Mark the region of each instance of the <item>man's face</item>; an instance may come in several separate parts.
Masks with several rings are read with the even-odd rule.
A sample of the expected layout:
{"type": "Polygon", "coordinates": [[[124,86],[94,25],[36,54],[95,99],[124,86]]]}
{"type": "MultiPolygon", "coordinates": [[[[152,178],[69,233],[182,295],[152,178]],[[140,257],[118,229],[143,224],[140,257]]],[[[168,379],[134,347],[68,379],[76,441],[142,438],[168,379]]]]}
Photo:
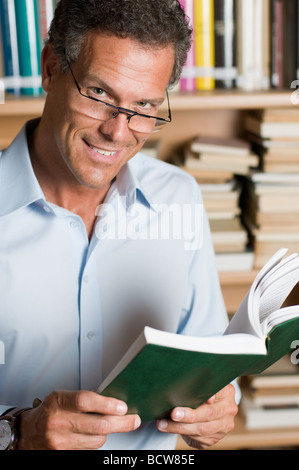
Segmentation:
{"type": "MultiPolygon", "coordinates": [[[[54,134],[54,148],[53,163],[71,181],[93,188],[108,190],[111,182],[122,166],[140,150],[149,135],[129,130],[126,115],[120,114],[115,118],[104,122],[89,117],[86,112],[90,99],[80,96],[70,71],[65,74],[55,73],[48,89],[48,110],[46,114],[50,119],[51,128],[54,134]]],[[[158,110],[156,105],[165,100],[165,91],[172,72],[174,61],[174,52],[172,46],[162,49],[147,50],[132,40],[90,33],[87,37],[78,59],[71,67],[80,86],[96,87],[99,98],[115,105],[130,109],[139,108],[151,106],[149,114],[156,115],[158,110]]]]}

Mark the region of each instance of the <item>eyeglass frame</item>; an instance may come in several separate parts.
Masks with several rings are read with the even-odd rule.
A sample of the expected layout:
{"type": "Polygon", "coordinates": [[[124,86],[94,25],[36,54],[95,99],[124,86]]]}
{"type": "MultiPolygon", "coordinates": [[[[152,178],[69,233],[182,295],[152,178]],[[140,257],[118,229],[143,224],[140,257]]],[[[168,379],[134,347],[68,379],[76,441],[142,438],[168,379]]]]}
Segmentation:
{"type": "MultiPolygon", "coordinates": [[[[159,116],[144,115],[146,114],[139,113],[126,108],[116,106],[91,96],[86,95],[82,93],[81,88],[74,74],[68,58],[66,56],[66,60],[77,89],[80,95],[84,97],[103,104],[108,107],[115,110],[115,113],[112,113],[111,119],[115,119],[119,114],[123,114],[127,115],[127,120],[129,125],[132,117],[137,116],[158,120],[164,122],[165,124],[172,122],[172,115],[170,105],[169,93],[166,87],[166,94],[168,106],[168,119],[157,117],[159,116]]],[[[161,129],[157,129],[154,131],[150,133],[159,132],[161,129]]],[[[133,131],[135,132],[146,133],[141,131],[133,131]]]]}

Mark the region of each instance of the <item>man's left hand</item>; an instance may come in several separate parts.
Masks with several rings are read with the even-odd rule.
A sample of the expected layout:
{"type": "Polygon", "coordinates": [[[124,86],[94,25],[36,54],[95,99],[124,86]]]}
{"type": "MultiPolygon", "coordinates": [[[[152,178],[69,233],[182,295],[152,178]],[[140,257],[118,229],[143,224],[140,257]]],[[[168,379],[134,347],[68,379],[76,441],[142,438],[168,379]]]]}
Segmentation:
{"type": "Polygon", "coordinates": [[[211,446],[216,444],[220,440],[234,428],[234,419],[238,411],[238,408],[235,402],[235,389],[232,385],[228,385],[205,403],[196,409],[186,408],[176,408],[172,410],[171,419],[167,420],[164,419],[157,422],[158,429],[163,432],[173,433],[181,435],[187,444],[191,447],[199,449],[206,449],[211,446]]]}

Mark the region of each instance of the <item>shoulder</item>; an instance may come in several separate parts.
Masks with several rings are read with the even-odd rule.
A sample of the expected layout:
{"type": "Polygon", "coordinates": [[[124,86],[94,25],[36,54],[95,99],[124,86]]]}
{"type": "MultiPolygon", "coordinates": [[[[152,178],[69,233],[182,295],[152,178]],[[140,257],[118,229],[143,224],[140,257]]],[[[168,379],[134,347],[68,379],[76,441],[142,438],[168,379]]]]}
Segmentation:
{"type": "Polygon", "coordinates": [[[140,185],[141,189],[145,189],[148,194],[157,202],[168,202],[189,203],[195,199],[201,202],[201,195],[198,183],[193,177],[178,167],[169,163],[138,153],[130,162],[130,167],[133,172],[135,177],[140,185]]]}

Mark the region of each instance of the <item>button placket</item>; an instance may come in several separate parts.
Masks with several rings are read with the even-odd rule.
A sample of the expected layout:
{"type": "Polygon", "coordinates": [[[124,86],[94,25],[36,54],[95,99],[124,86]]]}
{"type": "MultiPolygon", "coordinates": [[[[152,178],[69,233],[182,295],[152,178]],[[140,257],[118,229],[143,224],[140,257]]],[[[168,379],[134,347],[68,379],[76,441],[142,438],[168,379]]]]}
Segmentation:
{"type": "Polygon", "coordinates": [[[82,389],[93,389],[98,387],[101,381],[101,366],[102,344],[101,336],[102,334],[102,325],[99,296],[99,290],[97,282],[97,273],[95,261],[92,256],[88,258],[82,277],[80,296],[80,377],[82,389]]]}

